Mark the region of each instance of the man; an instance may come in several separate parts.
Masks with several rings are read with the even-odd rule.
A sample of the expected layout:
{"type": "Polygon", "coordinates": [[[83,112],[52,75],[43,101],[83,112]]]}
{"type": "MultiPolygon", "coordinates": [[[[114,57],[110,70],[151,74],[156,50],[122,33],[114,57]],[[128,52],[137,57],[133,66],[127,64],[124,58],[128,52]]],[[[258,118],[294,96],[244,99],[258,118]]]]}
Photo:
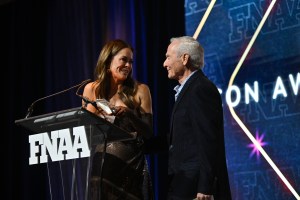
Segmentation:
{"type": "Polygon", "coordinates": [[[171,116],[169,144],[169,160],[168,169],[169,183],[168,200],[189,200],[193,199],[204,200],[230,200],[231,196],[227,170],[224,140],[223,115],[222,102],[221,97],[215,85],[206,77],[202,71],[204,64],[204,51],[200,44],[194,38],[187,36],[172,38],[167,50],[166,57],[163,66],[168,70],[168,78],[177,80],[180,84],[173,89],[176,91],[175,98],[175,102],[171,116]]]}

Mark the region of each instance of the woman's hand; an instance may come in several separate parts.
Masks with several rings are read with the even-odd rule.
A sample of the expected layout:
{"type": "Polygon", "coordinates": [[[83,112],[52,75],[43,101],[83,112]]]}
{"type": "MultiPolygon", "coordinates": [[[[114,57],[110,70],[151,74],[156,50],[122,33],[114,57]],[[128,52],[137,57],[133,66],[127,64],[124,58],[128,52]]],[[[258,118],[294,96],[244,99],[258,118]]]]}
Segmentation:
{"type": "Polygon", "coordinates": [[[132,110],[126,107],[122,106],[113,106],[112,108],[111,106],[112,113],[113,115],[121,117],[124,116],[128,116],[128,117],[132,116],[133,113],[132,110]]]}

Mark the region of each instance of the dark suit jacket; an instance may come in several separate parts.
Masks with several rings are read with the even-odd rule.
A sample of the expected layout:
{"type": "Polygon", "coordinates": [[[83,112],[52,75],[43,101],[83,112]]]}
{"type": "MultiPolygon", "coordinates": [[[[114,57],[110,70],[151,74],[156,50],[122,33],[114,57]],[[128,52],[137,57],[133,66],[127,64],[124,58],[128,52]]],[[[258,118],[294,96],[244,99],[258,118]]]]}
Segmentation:
{"type": "Polygon", "coordinates": [[[224,141],[223,112],[221,96],[215,85],[203,74],[202,70],[198,70],[187,81],[181,91],[174,105],[171,117],[170,140],[172,147],[169,151],[169,174],[177,173],[178,171],[199,170],[197,191],[206,194],[214,194],[214,199],[231,199],[230,189],[227,170],[225,152],[224,141]]]}

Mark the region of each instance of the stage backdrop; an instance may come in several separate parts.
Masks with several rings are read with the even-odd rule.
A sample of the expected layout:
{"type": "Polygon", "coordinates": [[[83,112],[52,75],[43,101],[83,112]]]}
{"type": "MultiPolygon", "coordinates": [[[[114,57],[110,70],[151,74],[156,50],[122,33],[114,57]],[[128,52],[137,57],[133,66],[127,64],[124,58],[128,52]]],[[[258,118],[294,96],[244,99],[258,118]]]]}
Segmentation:
{"type": "MultiPolygon", "coordinates": [[[[207,20],[197,38],[205,50],[205,66],[204,70],[207,75],[218,87],[222,95],[225,119],[225,135],[227,160],[233,199],[261,199],[284,200],[299,198],[300,190],[300,100],[299,96],[300,74],[300,2],[292,0],[276,1],[272,9],[257,35],[256,32],[270,5],[272,6],[271,1],[259,0],[220,0],[215,3],[207,20]],[[230,111],[229,107],[233,108],[233,115],[230,111]],[[261,147],[255,145],[254,139],[261,147]],[[237,119],[233,117],[235,112],[237,119]],[[248,54],[243,52],[249,50],[248,54]],[[246,56],[243,63],[243,56],[246,56]],[[232,84],[229,83],[232,77],[232,84]],[[236,120],[240,120],[240,125],[236,120]]],[[[186,34],[193,36],[210,2],[199,0],[185,0],[186,34]]]]}

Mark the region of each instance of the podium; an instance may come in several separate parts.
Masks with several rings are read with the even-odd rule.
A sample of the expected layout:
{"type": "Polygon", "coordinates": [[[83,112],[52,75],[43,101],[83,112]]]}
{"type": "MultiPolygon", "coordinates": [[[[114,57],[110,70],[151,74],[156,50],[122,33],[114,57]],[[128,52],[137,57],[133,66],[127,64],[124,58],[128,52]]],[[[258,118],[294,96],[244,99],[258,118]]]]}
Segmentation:
{"type": "Polygon", "coordinates": [[[60,111],[46,114],[18,120],[14,123],[21,126],[29,131],[29,142],[30,148],[29,165],[43,164],[47,165],[49,192],[49,199],[54,200],[60,199],[67,200],[89,200],[90,180],[91,166],[96,146],[100,144],[105,145],[107,142],[135,140],[135,133],[130,133],[81,107],[60,111]]]}

